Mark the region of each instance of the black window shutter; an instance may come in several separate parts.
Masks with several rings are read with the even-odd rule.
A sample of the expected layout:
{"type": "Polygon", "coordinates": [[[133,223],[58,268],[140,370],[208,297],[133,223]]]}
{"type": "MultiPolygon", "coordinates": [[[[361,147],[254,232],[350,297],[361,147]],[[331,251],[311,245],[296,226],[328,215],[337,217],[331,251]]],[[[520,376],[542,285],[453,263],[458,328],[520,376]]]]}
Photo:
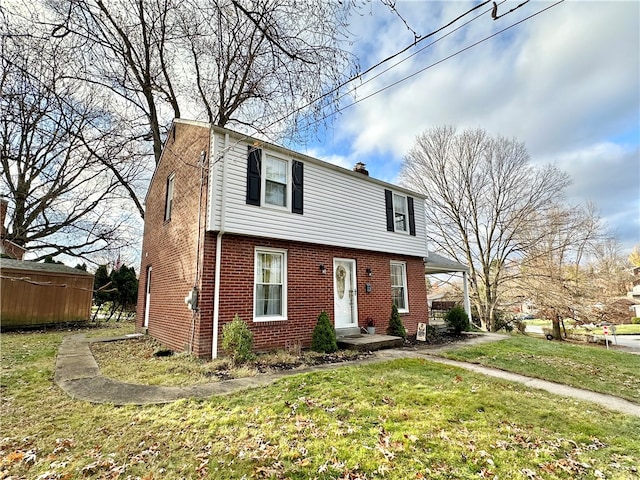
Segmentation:
{"type": "Polygon", "coordinates": [[[248,147],[247,172],[246,203],[250,205],[260,206],[261,189],[261,150],[250,145],[248,147]]]}
{"type": "Polygon", "coordinates": [[[407,204],[409,220],[409,229],[410,235],[415,236],[416,236],[415,224],[414,207],[414,199],[411,197],[407,197],[407,204]]]}
{"type": "Polygon", "coordinates": [[[292,213],[303,214],[303,163],[295,160],[292,163],[292,213]]]}
{"type": "Polygon", "coordinates": [[[394,232],[394,223],[393,200],[393,195],[391,191],[385,189],[385,199],[386,215],[387,231],[394,232]]]}

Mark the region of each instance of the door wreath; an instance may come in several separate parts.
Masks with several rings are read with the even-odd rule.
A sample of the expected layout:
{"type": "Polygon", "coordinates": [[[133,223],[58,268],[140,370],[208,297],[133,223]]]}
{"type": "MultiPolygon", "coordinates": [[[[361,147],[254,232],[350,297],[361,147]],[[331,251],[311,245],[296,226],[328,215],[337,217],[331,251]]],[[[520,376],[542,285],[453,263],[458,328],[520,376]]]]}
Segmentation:
{"type": "Polygon", "coordinates": [[[340,264],[336,270],[336,278],[337,292],[340,299],[344,298],[345,289],[346,269],[340,264]]]}

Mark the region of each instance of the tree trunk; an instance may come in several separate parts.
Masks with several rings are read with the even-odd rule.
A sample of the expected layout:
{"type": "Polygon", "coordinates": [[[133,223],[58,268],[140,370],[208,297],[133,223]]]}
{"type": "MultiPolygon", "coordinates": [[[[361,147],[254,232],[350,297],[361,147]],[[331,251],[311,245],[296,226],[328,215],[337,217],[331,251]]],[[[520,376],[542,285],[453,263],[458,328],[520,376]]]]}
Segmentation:
{"type": "Polygon", "coordinates": [[[552,323],[553,329],[552,334],[554,339],[557,340],[562,340],[561,329],[560,322],[560,318],[555,318],[552,323]]]}
{"type": "Polygon", "coordinates": [[[94,322],[95,322],[100,312],[102,305],[101,303],[96,310],[93,316],[91,321],[94,322]]]}

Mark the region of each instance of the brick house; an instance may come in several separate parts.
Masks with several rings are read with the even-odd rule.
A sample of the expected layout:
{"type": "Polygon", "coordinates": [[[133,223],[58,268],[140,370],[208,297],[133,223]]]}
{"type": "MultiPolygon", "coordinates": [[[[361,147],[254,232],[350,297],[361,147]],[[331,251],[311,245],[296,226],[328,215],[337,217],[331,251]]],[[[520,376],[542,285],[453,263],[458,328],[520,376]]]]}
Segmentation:
{"type": "Polygon", "coordinates": [[[322,309],[328,312],[338,335],[359,332],[370,317],[384,333],[394,301],[398,307],[409,335],[415,335],[418,322],[427,322],[428,313],[424,263],[427,253],[423,196],[370,177],[361,163],[352,171],[228,130],[203,123],[176,119],[170,131],[147,194],[136,327],[175,351],[189,351],[201,358],[216,358],[221,352],[221,328],[238,314],[254,333],[255,350],[266,350],[294,345],[310,346],[313,329],[322,309]],[[197,303],[192,310],[185,302],[197,295],[197,303]]]}

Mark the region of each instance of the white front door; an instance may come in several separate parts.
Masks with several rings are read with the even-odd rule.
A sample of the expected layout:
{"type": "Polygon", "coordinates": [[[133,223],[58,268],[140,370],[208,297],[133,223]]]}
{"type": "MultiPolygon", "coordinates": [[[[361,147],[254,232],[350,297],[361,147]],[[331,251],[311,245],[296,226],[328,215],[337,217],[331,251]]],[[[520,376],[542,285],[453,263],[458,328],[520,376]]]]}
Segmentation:
{"type": "Polygon", "coordinates": [[[351,259],[341,259],[335,258],[333,271],[334,297],[334,307],[335,325],[336,329],[354,327],[358,324],[357,314],[356,261],[351,259]]]}
{"type": "Polygon", "coordinates": [[[144,320],[143,327],[148,327],[149,323],[150,296],[151,284],[151,279],[152,267],[148,265],[147,269],[146,282],[146,294],[145,303],[144,320]]]}

